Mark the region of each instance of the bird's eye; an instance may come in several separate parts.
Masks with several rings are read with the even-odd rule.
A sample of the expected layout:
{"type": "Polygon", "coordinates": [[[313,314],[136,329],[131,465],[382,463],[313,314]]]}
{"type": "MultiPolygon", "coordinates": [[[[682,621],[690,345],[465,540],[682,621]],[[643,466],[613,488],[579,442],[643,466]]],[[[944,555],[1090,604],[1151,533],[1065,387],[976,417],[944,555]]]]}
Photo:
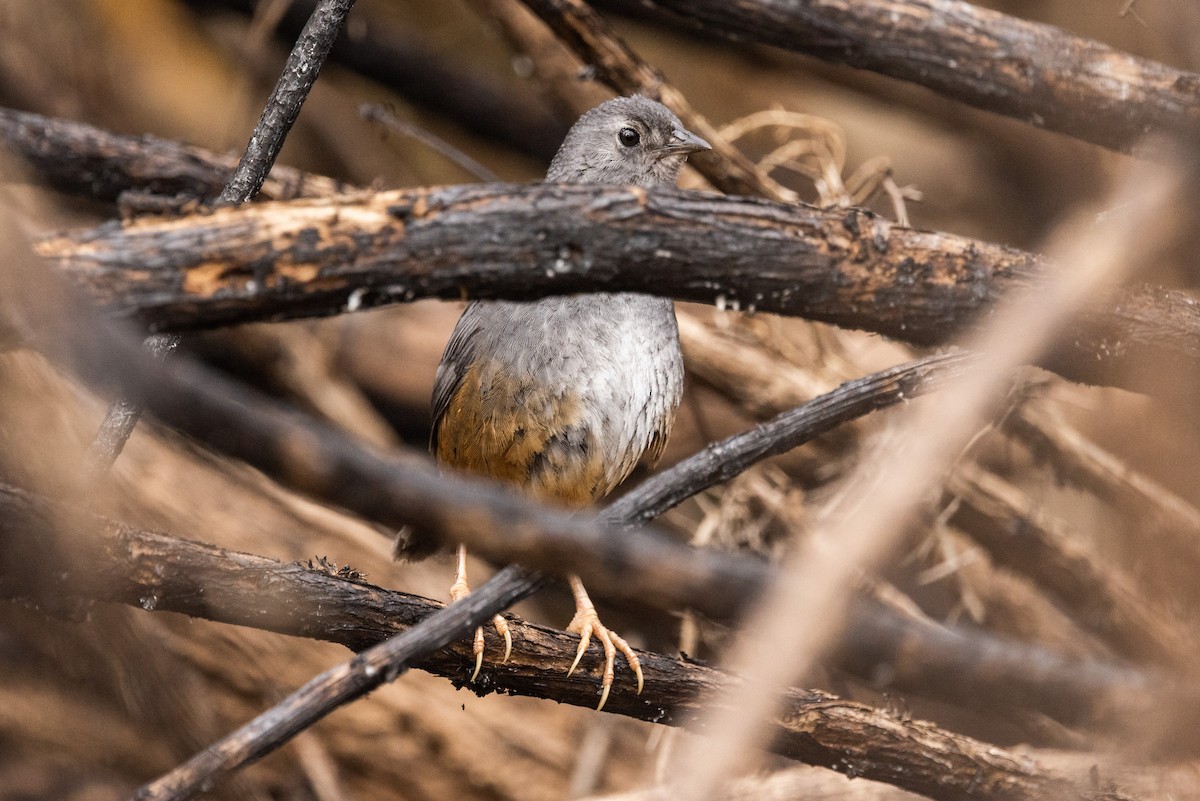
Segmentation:
{"type": "Polygon", "coordinates": [[[631,127],[623,127],[618,134],[618,138],[621,144],[626,147],[633,147],[639,144],[641,137],[637,130],[631,127]]]}

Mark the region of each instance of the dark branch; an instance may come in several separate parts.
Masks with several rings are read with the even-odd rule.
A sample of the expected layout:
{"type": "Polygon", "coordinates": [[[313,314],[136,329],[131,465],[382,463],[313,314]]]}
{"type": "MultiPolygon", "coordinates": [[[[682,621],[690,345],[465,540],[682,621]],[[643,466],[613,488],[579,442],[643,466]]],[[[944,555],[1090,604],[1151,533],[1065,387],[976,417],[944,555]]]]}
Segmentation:
{"type": "Polygon", "coordinates": [[[354,4],[354,0],[319,0],[290,53],[282,73],[256,125],[238,165],[218,199],[220,203],[233,204],[245,203],[255,196],[271,169],[295,120],[329,53],[346,18],[354,4]]]}
{"type": "MultiPolygon", "coordinates": [[[[438,476],[426,459],[379,456],[358,446],[336,431],[272,404],[187,362],[155,364],[129,339],[112,335],[109,325],[56,289],[49,274],[18,256],[12,259],[3,298],[12,317],[30,329],[47,352],[92,381],[105,385],[115,380],[132,400],[145,403],[159,418],[222,451],[248,460],[289,486],[323,497],[377,520],[394,523],[408,520],[435,528],[451,539],[475,543],[482,532],[505,528],[517,543],[535,533],[545,536],[558,530],[575,531],[591,541],[602,541],[604,531],[596,521],[542,509],[479,482],[438,476]]],[[[350,663],[314,680],[280,707],[199,755],[196,760],[152,787],[155,798],[180,798],[219,774],[264,753],[265,744],[289,736],[313,720],[393,676],[419,654],[448,642],[533,589],[537,576],[509,568],[460,603],[434,614],[407,632],[367,651],[350,663]]],[[[919,771],[895,771],[892,759],[870,760],[870,752],[831,764],[942,798],[964,799],[982,775],[996,778],[996,797],[1027,797],[1068,790],[1069,785],[991,750],[968,756],[957,788],[949,782],[945,763],[934,758],[938,779],[931,783],[919,771]]],[[[817,764],[829,764],[828,753],[813,754],[813,742],[842,740],[837,725],[821,716],[807,713],[786,720],[780,746],[811,757],[817,764]]],[[[747,569],[762,577],[761,563],[694,551],[698,559],[719,559],[723,585],[734,587],[747,569]]],[[[906,734],[892,729],[888,736],[902,735],[900,753],[916,745],[906,734]]],[[[852,705],[856,715],[876,719],[873,711],[852,705]]],[[[666,561],[675,571],[688,560],[675,558],[666,561]]],[[[954,742],[943,742],[949,751],[961,754],[954,742]]]]}
{"type": "MultiPolygon", "coordinates": [[[[340,29],[355,0],[321,0],[317,6],[288,57],[285,68],[254,129],[241,159],[216,201],[221,205],[234,205],[247,202],[255,196],[265,181],[340,29]]],[[[112,403],[89,449],[88,461],[94,477],[98,477],[108,470],[120,454],[139,420],[141,408],[120,398],[112,403]]],[[[160,333],[146,339],[146,346],[156,357],[165,358],[179,345],[180,336],[160,333]]]]}
{"type": "MultiPolygon", "coordinates": [[[[209,214],[102,227],[42,242],[39,248],[101,304],[118,315],[135,316],[155,330],[184,330],[247,322],[323,315],[423,297],[528,299],[548,294],[587,291],[638,291],[733,307],[795,315],[879,333],[919,345],[945,344],[987,312],[1001,296],[1042,287],[1053,267],[1046,259],[1026,252],[943,233],[897,228],[864,211],[833,211],[674,190],[648,191],[621,187],[484,185],[398,191],[222,210],[209,214]]],[[[1200,309],[1187,294],[1148,285],[1113,291],[1072,326],[1046,364],[1071,380],[1136,386],[1136,372],[1124,368],[1145,363],[1200,364],[1200,309]]]]}
{"type": "Polygon", "coordinates": [[[974,356],[958,351],[928,357],[847,382],[833,390],[793,409],[782,413],[748,431],[711,444],[678,464],[648,479],[613,503],[601,515],[629,526],[648,522],[700,491],[733,478],[763,459],[781,454],[832,430],[843,423],[933,391],[959,375],[974,356]]]}
{"type": "MultiPolygon", "coordinates": [[[[82,123],[0,108],[0,140],[25,160],[32,171],[58,190],[112,203],[125,191],[200,200],[213,199],[221,192],[237,162],[237,158],[151,136],[124,136],[82,123]]],[[[352,188],[342,183],[288,167],[275,166],[259,194],[260,198],[278,200],[331,195],[352,188]]]]}
{"type": "MultiPolygon", "coordinates": [[[[94,519],[94,537],[68,536],[70,555],[46,559],[46,532],[57,518],[45,502],[0,484],[0,508],[6,540],[0,563],[0,592],[62,601],[70,597],[112,601],[335,642],[360,651],[397,640],[421,621],[447,612],[440,604],[297,564],[287,564],[94,519]]],[[[925,723],[814,691],[790,691],[775,724],[774,749],[784,756],[888,781],[935,798],[1024,798],[1050,790],[1067,791],[1071,785],[1001,750],[925,723]]],[[[1140,714],[1164,691],[1131,671],[1097,662],[1072,661],[1026,646],[930,627],[925,630],[872,605],[859,606],[851,619],[850,662],[920,665],[951,677],[951,687],[969,687],[972,702],[1006,703],[1018,698],[1008,680],[1037,693],[1045,703],[1086,716],[1096,709],[1140,714]],[[985,688],[963,679],[983,675],[985,688]]],[[[566,674],[574,654],[575,636],[512,620],[513,658],[503,664],[489,663],[471,689],[479,693],[508,692],[591,706],[600,684],[596,676],[566,674]]],[[[618,691],[606,707],[610,712],[671,725],[689,725],[704,699],[717,698],[730,677],[714,668],[640,651],[648,686],[642,695],[618,691]]],[[[254,741],[226,741],[201,754],[171,780],[148,786],[141,798],[177,798],[214,773],[210,770],[218,755],[245,760],[259,756],[312,718],[293,715],[303,702],[294,698],[264,730],[261,720],[254,741]]],[[[474,664],[468,640],[450,636],[445,649],[430,652],[426,641],[412,665],[447,677],[462,686],[474,664]]],[[[336,675],[309,685],[325,703],[331,696],[342,700],[364,681],[362,674],[343,666],[336,675]]]]}
{"type": "MultiPolygon", "coordinates": [[[[111,403],[102,422],[85,455],[90,480],[94,485],[104,477],[118,458],[141,417],[143,409],[139,405],[119,399],[111,403]]],[[[147,351],[157,359],[165,359],[178,347],[181,337],[177,334],[154,334],[146,338],[143,344],[147,351]]]]}
{"type": "Polygon", "coordinates": [[[699,31],[735,40],[768,44],[916,83],[959,101],[1113,149],[1128,150],[1149,133],[1194,135],[1200,116],[1200,76],[1132,55],[1048,25],[1021,20],[995,11],[948,0],[760,0],[732,3],[719,0],[645,0],[644,6],[671,11],[677,19],[699,31]]]}

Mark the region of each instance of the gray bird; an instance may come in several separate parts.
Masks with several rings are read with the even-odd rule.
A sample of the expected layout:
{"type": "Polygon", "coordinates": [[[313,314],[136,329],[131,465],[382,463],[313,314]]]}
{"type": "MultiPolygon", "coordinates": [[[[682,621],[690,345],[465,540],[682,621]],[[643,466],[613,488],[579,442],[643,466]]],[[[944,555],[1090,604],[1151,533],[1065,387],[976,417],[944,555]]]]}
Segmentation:
{"type": "MultiPolygon", "coordinates": [[[[627,292],[552,297],[532,302],[479,301],[469,304],[455,327],[435,376],[431,449],[444,466],[512,483],[541,501],[576,508],[591,504],[613,490],[643,460],[658,461],[669,434],[682,393],[683,368],[673,304],[670,300],[627,292]]],[[[548,170],[546,182],[655,185],[673,185],[688,154],[711,147],[684,127],[671,110],[645,97],[624,97],[607,101],[585,113],[571,128],[548,170]]],[[[636,675],[640,694],[643,681],[639,661],[627,642],[602,625],[579,577],[568,578],[578,609],[568,629],[582,637],[571,672],[576,669],[593,635],[604,645],[605,663],[599,707],[603,707],[613,683],[615,652],[621,650],[636,675]]],[[[465,547],[459,546],[451,597],[456,600],[468,594],[465,547]]],[[[495,617],[494,626],[505,639],[505,660],[511,651],[511,637],[503,617],[495,617]]],[[[482,662],[484,640],[482,628],[475,633],[476,675],[482,662]]]]}

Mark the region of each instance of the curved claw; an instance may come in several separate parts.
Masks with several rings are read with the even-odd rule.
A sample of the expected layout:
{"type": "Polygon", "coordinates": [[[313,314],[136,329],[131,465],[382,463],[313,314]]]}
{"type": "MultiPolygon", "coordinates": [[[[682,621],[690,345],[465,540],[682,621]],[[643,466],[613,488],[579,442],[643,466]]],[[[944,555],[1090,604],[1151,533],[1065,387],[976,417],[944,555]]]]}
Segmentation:
{"type": "Polygon", "coordinates": [[[475,665],[474,670],[470,678],[469,683],[473,683],[477,677],[481,669],[484,652],[484,639],[482,627],[476,629],[473,642],[473,649],[475,656],[475,665]]]}
{"type": "Polygon", "coordinates": [[[626,641],[614,632],[608,631],[617,648],[625,657],[630,669],[634,672],[637,679],[637,695],[641,694],[644,687],[644,679],[639,660],[636,654],[626,641]]]}
{"type": "Polygon", "coordinates": [[[603,685],[601,697],[598,706],[596,707],[596,711],[601,711],[605,705],[611,689],[611,682],[603,685]]]}
{"type": "Polygon", "coordinates": [[[511,655],[513,644],[512,638],[509,627],[506,620],[501,615],[496,615],[493,620],[493,626],[496,630],[503,638],[504,642],[504,655],[502,660],[502,664],[508,661],[511,655]]]}
{"type": "Polygon", "coordinates": [[[615,661],[617,650],[622,653],[637,679],[637,694],[641,694],[644,687],[644,678],[638,657],[625,640],[595,619],[594,611],[589,611],[577,616],[567,630],[577,632],[580,636],[580,641],[575,658],[568,672],[568,677],[574,673],[589,645],[593,634],[600,641],[605,653],[605,660],[602,678],[602,691],[597,710],[603,709],[609,697],[615,676],[615,661]]]}
{"type": "Polygon", "coordinates": [[[511,654],[513,645],[511,635],[506,629],[504,633],[505,648],[504,655],[502,659],[502,664],[506,663],[509,661],[511,654]]]}
{"type": "Polygon", "coordinates": [[[567,675],[573,675],[594,634],[604,648],[605,659],[602,680],[602,692],[597,710],[602,709],[607,701],[614,681],[616,652],[620,649],[637,678],[637,691],[640,696],[644,686],[644,681],[639,659],[625,640],[602,624],[580,578],[573,575],[568,579],[576,602],[576,614],[566,630],[580,634],[580,641],[576,655],[567,675]]]}
{"type": "Polygon", "coordinates": [[[575,658],[567,674],[568,677],[572,675],[578,666],[590,643],[592,632],[592,627],[590,623],[582,626],[579,632],[580,637],[580,641],[575,658]]]}

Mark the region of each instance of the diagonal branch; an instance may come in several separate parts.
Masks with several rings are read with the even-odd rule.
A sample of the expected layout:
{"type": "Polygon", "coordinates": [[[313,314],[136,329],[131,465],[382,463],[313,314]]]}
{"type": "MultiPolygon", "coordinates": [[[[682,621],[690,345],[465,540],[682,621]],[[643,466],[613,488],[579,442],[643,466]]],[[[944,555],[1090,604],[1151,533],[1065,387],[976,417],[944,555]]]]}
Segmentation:
{"type": "Polygon", "coordinates": [[[919,84],[959,101],[1113,149],[1128,150],[1149,132],[1193,136],[1200,118],[1200,75],[1126,53],[1046,24],[1031,22],[956,0],[758,0],[730,3],[721,0],[642,0],[647,7],[663,9],[692,29],[740,42],[763,43],[919,84]]]}
{"type": "MultiPolygon", "coordinates": [[[[47,555],[47,531],[59,517],[44,500],[0,484],[0,513],[6,541],[0,562],[0,593],[59,600],[70,596],[118,602],[335,642],[360,652],[390,639],[444,609],[440,604],[295,563],[288,564],[94,519],[92,537],[69,536],[70,552],[47,555]]],[[[1026,759],[927,723],[813,690],[793,690],[776,721],[775,752],[810,764],[842,767],[941,799],[1029,798],[1042,791],[1070,792],[1071,784],[1026,759]],[[982,780],[1005,791],[972,790],[982,780]],[[890,776],[871,766],[887,762],[890,776]]],[[[957,663],[975,670],[984,666],[989,688],[1008,695],[1005,676],[1040,693],[1059,708],[1075,703],[1080,714],[1109,702],[1105,711],[1140,716],[1167,688],[1145,682],[1138,673],[1102,663],[1065,660],[1037,649],[962,633],[947,632],[930,644],[941,671],[957,663]],[[1032,669],[1050,680],[1041,686],[1025,680],[1032,669]],[[980,655],[1008,654],[1009,660],[970,661],[980,655]]],[[[514,620],[510,621],[515,645],[510,661],[489,665],[471,689],[480,694],[503,692],[546,698],[582,706],[594,704],[599,679],[586,674],[567,675],[577,641],[575,636],[514,620]]],[[[704,699],[716,697],[736,679],[714,668],[647,652],[638,652],[648,681],[644,694],[618,693],[610,698],[609,712],[674,726],[691,725],[704,699]]],[[[929,632],[917,630],[869,604],[858,612],[850,631],[867,635],[856,645],[861,659],[880,658],[890,643],[902,643],[910,661],[918,660],[929,632]]],[[[469,642],[461,637],[442,650],[425,652],[412,664],[463,685],[474,664],[469,642]]],[[[183,782],[153,784],[142,798],[178,797],[183,782]]],[[[237,748],[259,756],[279,740],[260,738],[237,748]]],[[[327,680],[321,688],[332,691],[339,685],[327,680]]]]}
{"type": "MultiPolygon", "coordinates": [[[[355,0],[320,0],[290,53],[282,73],[253,131],[243,154],[216,200],[219,205],[234,205],[250,201],[262,186],[286,139],[355,0]]],[[[138,422],[141,410],[135,405],[119,398],[111,404],[98,432],[89,449],[87,458],[92,476],[97,477],[105,473],[122,451],[138,422]]],[[[166,358],[180,343],[179,335],[157,334],[147,339],[145,347],[159,358],[166,358]]]]}
{"type": "Polygon", "coordinates": [[[290,52],[282,72],[251,135],[241,158],[217,200],[222,204],[245,203],[255,197],[270,171],[342,27],[356,0],[319,0],[290,52]]]}

